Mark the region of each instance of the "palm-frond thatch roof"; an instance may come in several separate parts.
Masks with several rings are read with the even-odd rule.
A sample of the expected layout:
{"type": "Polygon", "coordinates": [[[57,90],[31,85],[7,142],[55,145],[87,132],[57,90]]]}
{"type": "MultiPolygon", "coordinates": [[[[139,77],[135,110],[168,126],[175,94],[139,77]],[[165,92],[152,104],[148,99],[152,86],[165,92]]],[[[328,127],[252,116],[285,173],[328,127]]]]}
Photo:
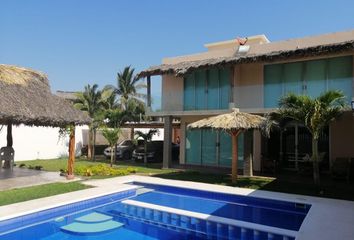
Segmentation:
{"type": "Polygon", "coordinates": [[[345,41],[328,44],[323,44],[306,47],[299,47],[295,46],[290,49],[266,52],[266,53],[242,55],[237,55],[230,57],[223,57],[192,61],[186,61],[173,64],[165,64],[154,66],[140,72],[137,76],[141,78],[148,76],[156,75],[173,74],[177,76],[183,76],[190,73],[195,70],[216,67],[221,68],[237,64],[260,62],[270,62],[291,59],[315,56],[321,56],[329,54],[336,54],[348,51],[354,51],[354,40],[345,41]]]}
{"type": "Polygon", "coordinates": [[[188,125],[188,128],[209,128],[219,130],[231,131],[235,130],[239,130],[258,129],[263,128],[266,118],[257,115],[241,112],[237,109],[234,108],[232,112],[199,120],[195,122],[188,125]]]}
{"type": "Polygon", "coordinates": [[[67,101],[51,93],[49,83],[45,74],[25,68],[8,65],[0,64],[0,125],[11,124],[20,124],[40,126],[44,126],[63,127],[69,124],[81,125],[90,123],[91,121],[87,115],[76,109],[67,101]]]}

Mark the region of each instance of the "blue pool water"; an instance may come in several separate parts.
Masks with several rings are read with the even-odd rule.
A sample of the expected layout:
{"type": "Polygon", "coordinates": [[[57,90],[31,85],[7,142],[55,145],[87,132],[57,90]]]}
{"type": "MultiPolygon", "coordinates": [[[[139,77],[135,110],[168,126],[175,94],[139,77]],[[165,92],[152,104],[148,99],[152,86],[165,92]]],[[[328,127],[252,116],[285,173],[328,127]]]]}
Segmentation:
{"type": "Polygon", "coordinates": [[[131,198],[133,200],[175,208],[227,218],[245,221],[269,226],[298,231],[310,207],[302,204],[301,207],[296,207],[294,203],[290,203],[281,201],[268,200],[262,199],[257,201],[257,198],[243,198],[238,195],[236,201],[232,201],[232,195],[222,198],[220,193],[218,201],[212,196],[206,196],[200,197],[200,191],[192,190],[179,190],[174,188],[148,184],[136,183],[134,184],[147,187],[156,190],[131,198]]]}
{"type": "MultiPolygon", "coordinates": [[[[270,239],[274,240],[283,239],[281,235],[274,234],[220,224],[186,217],[159,211],[132,207],[127,211],[128,205],[121,201],[126,199],[217,216],[237,220],[285,229],[297,231],[310,208],[309,205],[280,201],[203,191],[134,182],[132,184],[140,187],[139,191],[131,190],[71,204],[0,222],[0,240],[29,240],[33,239],[54,240],[98,240],[121,239],[137,240],[172,239],[189,239],[193,240],[208,239],[224,240],[229,239],[256,240],[270,239]]],[[[289,240],[295,237],[288,237],[289,240]]]]}

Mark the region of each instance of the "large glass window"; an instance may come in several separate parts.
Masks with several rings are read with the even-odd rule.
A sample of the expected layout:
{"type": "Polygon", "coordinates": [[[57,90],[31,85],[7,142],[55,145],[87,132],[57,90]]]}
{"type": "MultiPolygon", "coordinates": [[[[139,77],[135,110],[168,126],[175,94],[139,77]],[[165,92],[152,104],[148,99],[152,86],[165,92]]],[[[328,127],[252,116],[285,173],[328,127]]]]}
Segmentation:
{"type": "Polygon", "coordinates": [[[317,60],[315,61],[310,61],[306,62],[306,69],[304,69],[304,81],[305,89],[304,93],[312,97],[317,97],[327,90],[326,64],[326,60],[317,60]]]}
{"type": "Polygon", "coordinates": [[[195,99],[196,103],[195,106],[195,110],[201,110],[206,109],[206,72],[204,71],[199,71],[195,72],[195,99]]]}
{"type": "Polygon", "coordinates": [[[278,107],[279,98],[289,93],[302,94],[306,94],[312,97],[317,97],[324,92],[328,90],[341,90],[350,102],[352,95],[353,57],[351,56],[346,56],[344,57],[339,57],[326,59],[306,61],[301,62],[267,65],[264,69],[264,107],[269,108],[278,107]]]}
{"type": "Polygon", "coordinates": [[[191,74],[187,76],[184,82],[184,110],[191,110],[195,109],[195,83],[194,74],[191,74]]]}
{"type": "MultiPolygon", "coordinates": [[[[231,136],[223,131],[207,130],[208,129],[200,130],[191,130],[187,129],[186,136],[186,153],[185,155],[187,164],[210,166],[231,167],[232,157],[232,145],[231,136]]],[[[243,168],[244,155],[244,139],[243,134],[240,134],[238,138],[238,168],[241,169],[243,168]]]]}
{"type": "Polygon", "coordinates": [[[279,96],[281,96],[283,91],[282,86],[282,65],[267,65],[269,66],[265,66],[264,73],[264,106],[267,108],[275,107],[278,106],[279,96]]]}
{"type": "Polygon", "coordinates": [[[215,79],[219,79],[219,70],[217,69],[210,69],[209,72],[207,87],[208,85],[207,103],[208,109],[219,109],[220,107],[220,101],[216,100],[221,96],[220,86],[218,85],[220,84],[218,80],[217,82],[215,79]]]}
{"type": "Polygon", "coordinates": [[[283,78],[283,83],[284,81],[283,88],[283,92],[286,94],[291,92],[297,94],[301,93],[302,89],[301,75],[302,63],[290,63],[284,65],[283,78]]]}
{"type": "Polygon", "coordinates": [[[201,165],[201,147],[200,149],[201,141],[201,135],[199,130],[192,131],[188,130],[187,129],[186,136],[186,161],[188,164],[192,164],[201,165]]]}
{"type": "Polygon", "coordinates": [[[209,70],[199,70],[192,73],[185,77],[184,82],[184,110],[200,110],[225,109],[229,109],[230,88],[230,70],[226,69],[211,69],[209,70]]]}
{"type": "Polygon", "coordinates": [[[203,165],[217,165],[216,153],[217,133],[216,131],[208,130],[203,130],[201,131],[202,137],[201,152],[201,157],[202,161],[201,161],[203,165]]]}
{"type": "Polygon", "coordinates": [[[230,70],[228,69],[224,69],[219,71],[220,75],[219,79],[220,91],[220,96],[219,100],[220,104],[220,109],[227,109],[229,108],[230,92],[230,70]]]}
{"type": "Polygon", "coordinates": [[[344,92],[345,96],[347,96],[347,101],[351,101],[352,94],[352,90],[353,68],[353,59],[350,55],[349,57],[341,57],[330,59],[329,58],[328,65],[328,88],[331,89],[338,89],[344,92]]]}

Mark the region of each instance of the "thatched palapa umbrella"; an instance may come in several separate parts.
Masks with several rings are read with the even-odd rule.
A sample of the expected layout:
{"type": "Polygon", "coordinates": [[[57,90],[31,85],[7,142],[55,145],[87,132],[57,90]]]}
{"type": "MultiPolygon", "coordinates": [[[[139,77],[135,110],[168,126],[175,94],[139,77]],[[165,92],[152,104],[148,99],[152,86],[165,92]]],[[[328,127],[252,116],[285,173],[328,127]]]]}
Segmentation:
{"type": "Polygon", "coordinates": [[[247,113],[240,112],[238,108],[233,108],[232,112],[199,120],[199,121],[189,124],[187,128],[212,129],[219,130],[223,130],[230,134],[232,138],[232,182],[235,183],[237,179],[237,169],[238,151],[237,153],[238,140],[237,138],[239,134],[246,130],[251,129],[260,129],[265,124],[266,118],[260,116],[247,113]]]}
{"type": "MultiPolygon", "coordinates": [[[[91,120],[87,115],[76,109],[67,101],[51,93],[49,83],[46,75],[42,73],[26,68],[0,64],[0,125],[8,125],[8,147],[12,147],[12,136],[11,129],[12,125],[17,125],[22,124],[30,126],[39,126],[62,127],[90,124],[91,120]]],[[[69,160],[68,164],[69,174],[72,174],[72,166],[74,159],[74,135],[72,131],[70,135],[69,160]]]]}

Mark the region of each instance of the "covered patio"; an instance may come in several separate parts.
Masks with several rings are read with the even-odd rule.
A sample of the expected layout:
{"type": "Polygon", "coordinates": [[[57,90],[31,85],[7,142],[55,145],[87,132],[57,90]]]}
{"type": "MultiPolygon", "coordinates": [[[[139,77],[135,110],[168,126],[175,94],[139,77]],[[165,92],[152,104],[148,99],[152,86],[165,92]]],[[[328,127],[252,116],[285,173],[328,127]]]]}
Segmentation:
{"type": "Polygon", "coordinates": [[[73,177],[73,166],[75,159],[75,126],[88,124],[92,121],[87,115],[76,109],[67,101],[51,93],[49,82],[46,74],[29,69],[15,66],[0,64],[0,125],[6,126],[7,136],[7,143],[0,143],[0,163],[5,162],[0,165],[7,169],[1,169],[0,179],[24,176],[30,177],[35,172],[28,172],[18,169],[14,171],[12,168],[13,164],[14,154],[16,154],[16,149],[13,149],[12,126],[23,124],[29,126],[56,127],[68,129],[70,135],[68,169],[68,178],[73,177]]]}

